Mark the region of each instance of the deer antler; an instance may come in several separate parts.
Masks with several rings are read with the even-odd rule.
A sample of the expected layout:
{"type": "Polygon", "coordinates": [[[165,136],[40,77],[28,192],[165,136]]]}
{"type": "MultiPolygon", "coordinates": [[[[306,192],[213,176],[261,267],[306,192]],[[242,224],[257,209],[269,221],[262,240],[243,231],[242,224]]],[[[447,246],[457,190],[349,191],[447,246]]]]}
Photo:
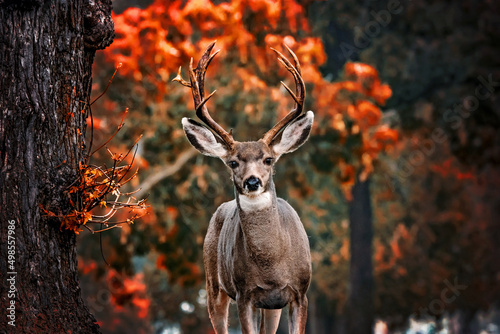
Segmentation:
{"type": "Polygon", "coordinates": [[[281,83],[290,94],[296,103],[294,108],[270,130],[264,135],[263,140],[268,146],[272,141],[280,132],[282,130],[302,113],[306,92],[304,83],[301,74],[300,64],[296,55],[286,44],[283,44],[294,60],[295,66],[281,53],[275,49],[271,48],[278,56],[278,61],[293,75],[296,86],[296,94],[282,81],[281,83]]]}
{"type": "Polygon", "coordinates": [[[212,119],[205,104],[214,94],[217,91],[215,90],[205,98],[204,95],[204,80],[206,71],[211,61],[220,50],[215,51],[211,56],[211,52],[216,43],[214,40],[207,48],[198,63],[197,67],[193,70],[193,58],[191,58],[189,69],[190,82],[185,81],[181,76],[181,66],[179,69],[177,76],[171,81],[176,81],[185,86],[190,87],[192,92],[196,113],[199,119],[205,123],[212,130],[230,147],[234,147],[234,140],[231,133],[226,131],[216,122],[212,119]]]}

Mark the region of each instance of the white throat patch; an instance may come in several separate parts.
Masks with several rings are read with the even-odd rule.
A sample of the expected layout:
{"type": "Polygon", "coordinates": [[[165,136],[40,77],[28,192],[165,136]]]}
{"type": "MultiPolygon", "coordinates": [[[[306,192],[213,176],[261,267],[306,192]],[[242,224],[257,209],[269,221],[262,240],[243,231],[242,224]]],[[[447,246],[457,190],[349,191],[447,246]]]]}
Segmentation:
{"type": "Polygon", "coordinates": [[[256,196],[239,195],[239,201],[241,209],[246,212],[256,211],[264,209],[271,206],[272,200],[270,192],[264,192],[256,196]]]}

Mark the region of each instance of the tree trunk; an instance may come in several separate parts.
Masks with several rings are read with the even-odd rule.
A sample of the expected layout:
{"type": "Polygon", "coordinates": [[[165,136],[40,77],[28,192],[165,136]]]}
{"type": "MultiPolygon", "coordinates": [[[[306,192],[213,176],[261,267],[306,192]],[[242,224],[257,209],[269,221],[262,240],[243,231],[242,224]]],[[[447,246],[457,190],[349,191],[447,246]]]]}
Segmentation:
{"type": "Polygon", "coordinates": [[[110,16],[112,0],[0,0],[0,168],[0,192],[1,200],[0,223],[0,263],[1,277],[0,306],[2,310],[0,328],[8,332],[23,333],[98,333],[98,325],[83,302],[79,285],[74,232],[60,230],[60,220],[45,216],[41,206],[57,214],[68,214],[71,207],[64,191],[76,178],[79,163],[85,155],[84,135],[86,118],[89,112],[89,98],[91,86],[91,73],[95,50],[103,48],[110,44],[114,35],[113,23],[110,16]]]}
{"type": "Polygon", "coordinates": [[[352,191],[353,198],[349,205],[350,233],[350,279],[349,294],[347,304],[346,324],[347,328],[346,332],[350,334],[365,334],[373,332],[373,324],[374,320],[373,311],[373,279],[372,256],[372,240],[373,236],[371,203],[369,187],[369,179],[363,182],[357,179],[352,191]]]}
{"type": "Polygon", "coordinates": [[[465,309],[458,312],[459,318],[459,327],[457,333],[458,334],[468,334],[479,333],[479,329],[477,325],[476,317],[476,313],[474,310],[470,309],[465,309]]]}

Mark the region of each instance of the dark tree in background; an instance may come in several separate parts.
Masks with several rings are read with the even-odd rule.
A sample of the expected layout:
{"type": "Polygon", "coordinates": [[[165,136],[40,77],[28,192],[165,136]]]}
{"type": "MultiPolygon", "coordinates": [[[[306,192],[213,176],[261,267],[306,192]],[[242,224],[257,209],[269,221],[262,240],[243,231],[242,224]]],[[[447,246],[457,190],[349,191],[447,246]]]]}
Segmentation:
{"type": "Polygon", "coordinates": [[[350,285],[348,291],[346,330],[347,333],[372,333],[374,322],[373,291],[372,238],[373,240],[372,213],[369,180],[361,181],[358,177],[352,191],[353,198],[349,204],[350,246],[350,285]]]}
{"type": "Polygon", "coordinates": [[[0,233],[1,237],[0,256],[1,283],[0,302],[2,313],[0,328],[17,333],[43,332],[48,333],[98,333],[98,326],[81,298],[77,272],[76,239],[74,232],[60,230],[60,221],[45,216],[42,207],[58,214],[67,214],[71,206],[64,191],[75,179],[79,164],[85,155],[84,132],[89,109],[92,64],[96,50],[105,48],[112,42],[114,31],[111,16],[111,0],[90,1],[82,0],[0,0],[0,133],[1,159],[0,190],[1,194],[0,233]],[[16,224],[11,240],[15,240],[15,263],[8,263],[7,237],[9,224],[16,224]],[[15,328],[7,324],[6,309],[15,300],[15,328]],[[11,283],[6,279],[15,276],[15,298],[7,297],[11,283]],[[15,271],[17,275],[5,273],[15,271]]]}

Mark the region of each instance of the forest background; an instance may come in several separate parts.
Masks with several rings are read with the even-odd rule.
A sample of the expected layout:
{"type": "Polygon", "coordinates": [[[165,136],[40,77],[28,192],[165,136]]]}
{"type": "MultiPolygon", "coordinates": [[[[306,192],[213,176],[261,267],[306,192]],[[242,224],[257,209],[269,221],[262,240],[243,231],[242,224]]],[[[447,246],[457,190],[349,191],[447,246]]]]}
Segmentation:
{"type": "MultiPolygon", "coordinates": [[[[148,197],[148,214],[133,223],[96,235],[84,229],[79,236],[79,266],[84,299],[105,333],[208,333],[211,329],[207,313],[201,250],[209,219],[218,205],[234,197],[228,171],[219,160],[204,157],[191,149],[180,126],[181,117],[193,117],[194,111],[189,90],[172,82],[180,65],[186,68],[192,56],[196,63],[206,46],[215,39],[221,51],[207,72],[207,93],[217,89],[208,106],[217,121],[232,130],[238,140],[256,140],[293,106],[291,99],[280,86],[280,81],[293,83],[269,47],[280,48],[284,42],[297,53],[307,88],[306,108],[315,111],[316,119],[311,139],[300,150],[279,160],[274,177],[278,195],[290,202],[300,215],[310,238],[314,277],[310,288],[308,333],[342,333],[348,315],[352,284],[353,223],[356,199],[352,190],[361,184],[361,197],[367,196],[369,205],[356,226],[361,234],[361,241],[372,254],[371,262],[358,264],[372,269],[361,285],[373,298],[364,311],[387,324],[390,331],[407,327],[408,319],[449,319],[457,333],[478,332],[483,323],[500,323],[495,311],[500,295],[500,131],[500,4],[493,1],[378,1],[242,0],[218,1],[114,0],[114,18],[116,34],[113,45],[98,53],[94,67],[93,90],[95,97],[103,91],[118,64],[122,64],[105,95],[92,106],[95,145],[105,142],[116,130],[127,107],[128,111],[122,128],[108,145],[112,152],[127,152],[141,134],[133,164],[140,169],[137,177],[130,182],[130,189],[141,188],[136,198],[148,197]],[[103,263],[101,250],[109,265],[103,263]]],[[[106,149],[93,155],[94,162],[110,163],[106,149]]],[[[237,317],[232,312],[231,328],[238,328],[237,317]]]]}

